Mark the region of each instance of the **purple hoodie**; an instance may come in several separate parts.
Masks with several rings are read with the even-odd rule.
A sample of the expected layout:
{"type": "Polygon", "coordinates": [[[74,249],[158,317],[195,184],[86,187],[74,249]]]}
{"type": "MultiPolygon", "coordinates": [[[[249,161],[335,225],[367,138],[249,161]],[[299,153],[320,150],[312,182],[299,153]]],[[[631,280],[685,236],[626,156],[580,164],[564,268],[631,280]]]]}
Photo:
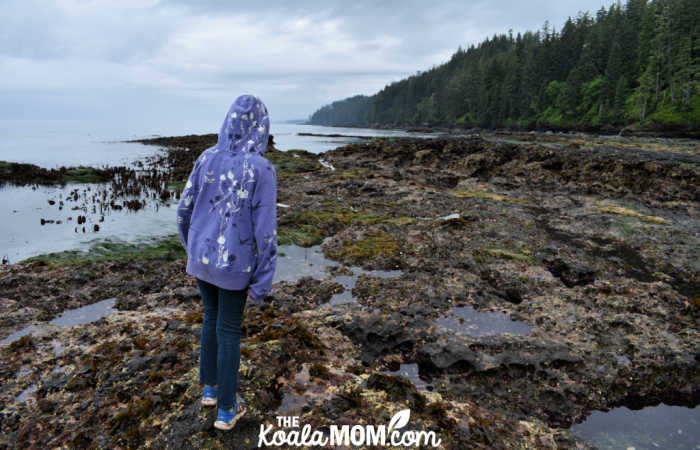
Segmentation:
{"type": "Polygon", "coordinates": [[[242,290],[248,287],[248,294],[255,301],[262,302],[270,290],[277,262],[276,203],[276,173],[274,167],[263,155],[266,149],[269,135],[269,116],[266,108],[259,98],[251,95],[241,95],[230,107],[219,133],[217,145],[204,151],[196,161],[180,200],[177,221],[181,240],[188,253],[187,273],[221,288],[232,290],[242,290]]]}

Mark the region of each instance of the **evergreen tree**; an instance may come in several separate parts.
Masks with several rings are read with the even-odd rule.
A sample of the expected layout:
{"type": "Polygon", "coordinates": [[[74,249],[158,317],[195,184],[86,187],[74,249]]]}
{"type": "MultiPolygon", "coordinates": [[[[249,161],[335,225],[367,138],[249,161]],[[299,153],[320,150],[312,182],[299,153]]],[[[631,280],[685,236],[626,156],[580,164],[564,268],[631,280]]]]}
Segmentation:
{"type": "Polygon", "coordinates": [[[612,115],[610,122],[616,125],[623,123],[625,118],[624,116],[625,104],[626,100],[629,96],[629,89],[626,77],[623,74],[618,80],[616,84],[612,115]]]}
{"type": "Polygon", "coordinates": [[[460,47],[447,63],[388,85],[371,97],[357,96],[322,107],[312,115],[309,122],[327,125],[439,125],[473,127],[535,126],[568,129],[587,129],[609,124],[621,126],[635,124],[692,129],[700,129],[700,0],[629,0],[626,4],[617,3],[607,8],[600,8],[594,16],[582,12],[575,18],[569,18],[558,33],[547,21],[539,31],[514,35],[511,29],[507,34],[495,35],[465,49],[460,47]]]}

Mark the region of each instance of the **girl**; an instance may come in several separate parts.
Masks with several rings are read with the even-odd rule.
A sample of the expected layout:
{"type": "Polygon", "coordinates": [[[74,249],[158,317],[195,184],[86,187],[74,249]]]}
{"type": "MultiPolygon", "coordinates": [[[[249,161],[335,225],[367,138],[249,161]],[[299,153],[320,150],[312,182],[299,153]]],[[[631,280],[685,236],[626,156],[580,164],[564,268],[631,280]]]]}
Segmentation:
{"type": "Polygon", "coordinates": [[[229,431],[244,413],[245,407],[237,401],[241,324],[247,296],[260,304],[270,290],[276,266],[277,241],[276,222],[276,173],[273,166],[263,155],[267,147],[269,132],[269,118],[267,109],[257,96],[243,95],[236,99],[226,115],[215,146],[204,151],[196,161],[179,203],[177,221],[181,240],[188,253],[187,272],[195,277],[203,300],[204,315],[201,333],[200,368],[200,381],[203,385],[202,404],[208,406],[218,405],[218,414],[214,427],[229,431]]]}

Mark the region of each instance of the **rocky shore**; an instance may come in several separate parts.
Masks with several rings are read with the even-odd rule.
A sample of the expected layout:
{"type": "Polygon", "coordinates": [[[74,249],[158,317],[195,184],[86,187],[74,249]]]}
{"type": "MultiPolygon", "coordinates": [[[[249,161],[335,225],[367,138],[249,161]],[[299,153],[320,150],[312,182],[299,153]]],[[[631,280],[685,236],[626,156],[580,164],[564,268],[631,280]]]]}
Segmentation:
{"type": "MultiPolygon", "coordinates": [[[[396,411],[411,408],[410,429],[436,431],[444,448],[590,448],[568,429],[594,411],[665,403],[692,407],[700,404],[700,149],[696,141],[568,136],[533,133],[487,133],[457,137],[373,139],[316,155],[302,150],[280,152],[271,147],[266,156],[277,166],[279,244],[316,247],[338,264],[314,276],[276,283],[264,307],[249,305],[244,322],[240,390],[249,412],[231,433],[217,432],[212,426],[216,412],[199,405],[198,362],[201,300],[182,258],[76,259],[68,263],[43,259],[0,267],[0,338],[36,321],[48,321],[64,310],[115,297],[118,312],[91,323],[69,327],[50,325],[0,348],[0,448],[92,447],[97,448],[255,448],[261,423],[274,424],[276,414],[301,415],[301,423],[326,432],[332,424],[387,424],[396,411]],[[356,269],[396,271],[397,276],[359,275],[350,294],[353,302],[328,304],[333,295],[345,289],[338,279],[356,269]]],[[[170,148],[162,161],[171,180],[184,180],[197,154],[217,139],[212,135],[157,139],[149,143],[170,148]]]]}
{"type": "Polygon", "coordinates": [[[31,164],[0,161],[0,185],[11,184],[16,185],[63,184],[71,182],[104,182],[111,181],[116,177],[125,177],[133,174],[133,171],[124,166],[103,168],[83,167],[85,166],[73,167],[61,167],[57,169],[47,169],[31,164]]]}

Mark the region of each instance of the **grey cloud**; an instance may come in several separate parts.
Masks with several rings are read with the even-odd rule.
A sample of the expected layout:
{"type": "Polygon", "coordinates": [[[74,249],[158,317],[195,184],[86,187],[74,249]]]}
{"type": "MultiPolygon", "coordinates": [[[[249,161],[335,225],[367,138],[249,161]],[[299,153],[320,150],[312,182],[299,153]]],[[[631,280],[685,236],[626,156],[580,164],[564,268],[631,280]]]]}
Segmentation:
{"type": "Polygon", "coordinates": [[[279,119],[305,117],[324,103],[354,94],[372,94],[386,84],[445,61],[459,46],[466,47],[498,33],[540,29],[545,20],[560,29],[567,17],[576,15],[580,9],[595,12],[604,0],[561,1],[533,0],[529,2],[457,1],[304,1],[232,2],[228,0],[124,0],[119,2],[70,0],[52,1],[26,0],[6,0],[0,3],[0,95],[13,100],[0,107],[2,117],[17,113],[18,109],[41,111],[42,107],[75,115],[87,114],[100,96],[108,95],[116,105],[141,103],[145,121],[153,119],[161,111],[186,116],[189,111],[202,111],[226,101],[239,89],[255,89],[270,105],[276,105],[279,119]]]}

